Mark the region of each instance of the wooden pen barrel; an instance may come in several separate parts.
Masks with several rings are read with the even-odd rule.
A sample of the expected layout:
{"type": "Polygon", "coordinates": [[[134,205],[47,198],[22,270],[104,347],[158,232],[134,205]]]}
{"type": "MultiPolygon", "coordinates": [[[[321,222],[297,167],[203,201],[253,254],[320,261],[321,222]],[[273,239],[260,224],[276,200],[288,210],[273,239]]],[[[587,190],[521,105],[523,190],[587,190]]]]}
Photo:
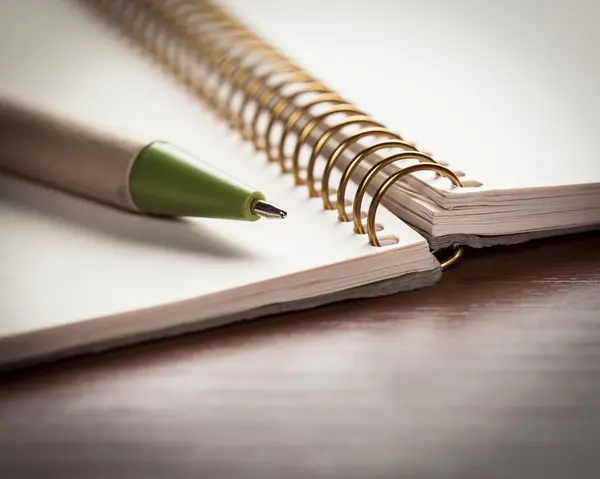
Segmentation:
{"type": "Polygon", "coordinates": [[[19,101],[0,96],[0,169],[55,188],[127,210],[138,211],[131,198],[129,187],[129,173],[133,163],[143,145],[116,138],[19,101]]]}

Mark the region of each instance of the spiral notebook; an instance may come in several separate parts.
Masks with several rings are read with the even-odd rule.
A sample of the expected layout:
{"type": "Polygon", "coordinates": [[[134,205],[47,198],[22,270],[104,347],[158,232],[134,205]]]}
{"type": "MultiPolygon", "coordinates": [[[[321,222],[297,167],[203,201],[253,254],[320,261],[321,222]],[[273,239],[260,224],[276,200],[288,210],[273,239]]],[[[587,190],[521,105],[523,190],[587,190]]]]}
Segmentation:
{"type": "MultiPolygon", "coordinates": [[[[529,239],[594,229],[600,224],[600,169],[594,160],[600,148],[600,95],[597,88],[600,64],[595,46],[600,38],[594,21],[600,13],[597,4],[581,0],[568,4],[555,0],[539,5],[461,1],[457,6],[435,1],[363,2],[349,6],[341,0],[291,2],[224,0],[219,4],[184,0],[139,2],[138,7],[120,2],[91,0],[87,2],[136,47],[230,123],[272,159],[288,165],[309,166],[308,172],[294,172],[297,184],[306,182],[310,196],[322,195],[324,208],[335,207],[327,197],[340,183],[318,181],[309,173],[328,171],[332,164],[360,181],[371,167],[388,165],[367,183],[372,194],[394,173],[400,176],[380,198],[388,209],[420,230],[433,249],[455,245],[484,246],[522,242],[529,239]],[[289,140],[289,132],[301,136],[300,146],[309,150],[303,157],[291,148],[287,156],[277,147],[289,140]],[[406,166],[418,162],[439,164],[436,171],[407,174],[406,166]],[[343,141],[345,146],[335,160],[327,161],[343,141]],[[234,59],[220,64],[218,57],[230,53],[234,59]],[[237,114],[245,117],[244,128],[235,123],[237,114]],[[384,148],[391,140],[407,143],[384,148]],[[311,153],[319,159],[311,163],[311,153]]],[[[347,220],[339,200],[339,213],[347,220]]]]}
{"type": "Polygon", "coordinates": [[[532,49],[545,47],[538,69],[530,68],[528,82],[515,77],[528,58],[525,54],[511,61],[505,37],[495,33],[511,18],[511,42],[531,45],[527,18],[540,14],[532,7],[511,5],[520,22],[504,11],[472,2],[450,8],[438,2],[367,2],[348,6],[346,2],[280,2],[228,0],[218,3],[200,0],[15,0],[3,3],[0,18],[0,90],[83,122],[147,141],[160,137],[180,144],[256,186],[291,213],[285,223],[244,224],[211,220],[168,221],[130,216],[0,174],[1,282],[0,367],[11,367],[206,328],[278,312],[302,309],[345,299],[388,294],[432,285],[440,279],[443,268],[460,260],[463,245],[483,246],[594,228],[600,223],[600,172],[592,158],[600,146],[593,127],[598,125],[598,62],[587,36],[597,34],[583,5],[566,16],[558,10],[546,16],[532,49]],[[563,33],[578,51],[575,60],[557,46],[563,33]],[[558,79],[550,83],[544,74],[549,67],[558,79]],[[561,93],[555,103],[544,102],[556,91],[561,93]],[[578,34],[564,34],[565,24],[578,34]]]}

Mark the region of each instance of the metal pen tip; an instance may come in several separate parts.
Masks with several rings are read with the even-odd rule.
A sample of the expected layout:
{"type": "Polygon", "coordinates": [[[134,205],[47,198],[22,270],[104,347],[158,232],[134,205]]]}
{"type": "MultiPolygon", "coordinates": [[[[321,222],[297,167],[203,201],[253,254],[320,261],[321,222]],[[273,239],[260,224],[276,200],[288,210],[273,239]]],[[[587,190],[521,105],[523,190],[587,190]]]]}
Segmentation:
{"type": "Polygon", "coordinates": [[[254,204],[252,208],[254,214],[266,218],[284,219],[287,215],[286,211],[271,203],[261,200],[257,200],[254,204]]]}

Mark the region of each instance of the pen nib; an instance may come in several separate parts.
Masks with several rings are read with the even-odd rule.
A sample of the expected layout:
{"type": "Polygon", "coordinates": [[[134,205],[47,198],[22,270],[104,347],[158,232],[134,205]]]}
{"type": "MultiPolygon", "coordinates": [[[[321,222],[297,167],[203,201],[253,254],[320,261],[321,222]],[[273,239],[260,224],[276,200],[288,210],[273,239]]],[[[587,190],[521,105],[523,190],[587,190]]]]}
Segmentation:
{"type": "Polygon", "coordinates": [[[266,201],[259,200],[254,203],[253,208],[253,213],[261,217],[267,218],[284,219],[287,215],[286,211],[273,204],[266,201]]]}

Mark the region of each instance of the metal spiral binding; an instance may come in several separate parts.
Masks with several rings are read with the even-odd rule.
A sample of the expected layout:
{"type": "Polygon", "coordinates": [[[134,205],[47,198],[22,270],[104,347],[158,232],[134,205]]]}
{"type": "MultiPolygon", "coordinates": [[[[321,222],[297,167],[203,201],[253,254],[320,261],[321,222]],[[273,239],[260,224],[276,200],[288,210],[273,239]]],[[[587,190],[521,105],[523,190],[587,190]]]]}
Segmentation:
{"type": "MultiPolygon", "coordinates": [[[[216,115],[266,156],[268,161],[278,163],[283,174],[292,173],[296,185],[306,185],[311,197],[321,197],[324,209],[337,209],[340,221],[353,221],[356,234],[367,234],[371,246],[380,246],[375,219],[378,207],[389,188],[400,179],[415,172],[430,171],[448,179],[457,187],[463,186],[456,174],[350,103],[265,41],[221,7],[209,0],[79,0],[102,15],[139,49],[153,58],[156,63],[173,76],[216,115]],[[364,169],[369,156],[388,149],[401,150],[372,163],[363,175],[352,203],[352,218],[347,214],[345,193],[349,182],[359,167],[364,169]],[[383,180],[375,192],[368,210],[365,229],[361,208],[365,194],[387,166],[407,159],[418,163],[403,167],[383,180]],[[341,180],[336,191],[332,192],[330,187],[331,174],[344,153],[353,155],[343,170],[341,180]],[[318,189],[315,175],[316,161],[321,156],[325,156],[326,163],[318,189]],[[304,178],[299,155],[305,146],[311,150],[304,178]],[[284,152],[290,136],[295,142],[291,157],[284,152]],[[341,137],[341,131],[350,126],[359,127],[358,131],[341,137]],[[363,147],[359,142],[367,137],[378,142],[363,147]],[[273,129],[278,123],[281,128],[278,138],[274,139],[273,129]],[[268,120],[265,128],[258,127],[262,118],[268,120]],[[336,195],[335,205],[331,199],[331,193],[336,195]]],[[[462,257],[463,248],[458,246],[450,258],[441,263],[446,268],[462,257]]]]}

